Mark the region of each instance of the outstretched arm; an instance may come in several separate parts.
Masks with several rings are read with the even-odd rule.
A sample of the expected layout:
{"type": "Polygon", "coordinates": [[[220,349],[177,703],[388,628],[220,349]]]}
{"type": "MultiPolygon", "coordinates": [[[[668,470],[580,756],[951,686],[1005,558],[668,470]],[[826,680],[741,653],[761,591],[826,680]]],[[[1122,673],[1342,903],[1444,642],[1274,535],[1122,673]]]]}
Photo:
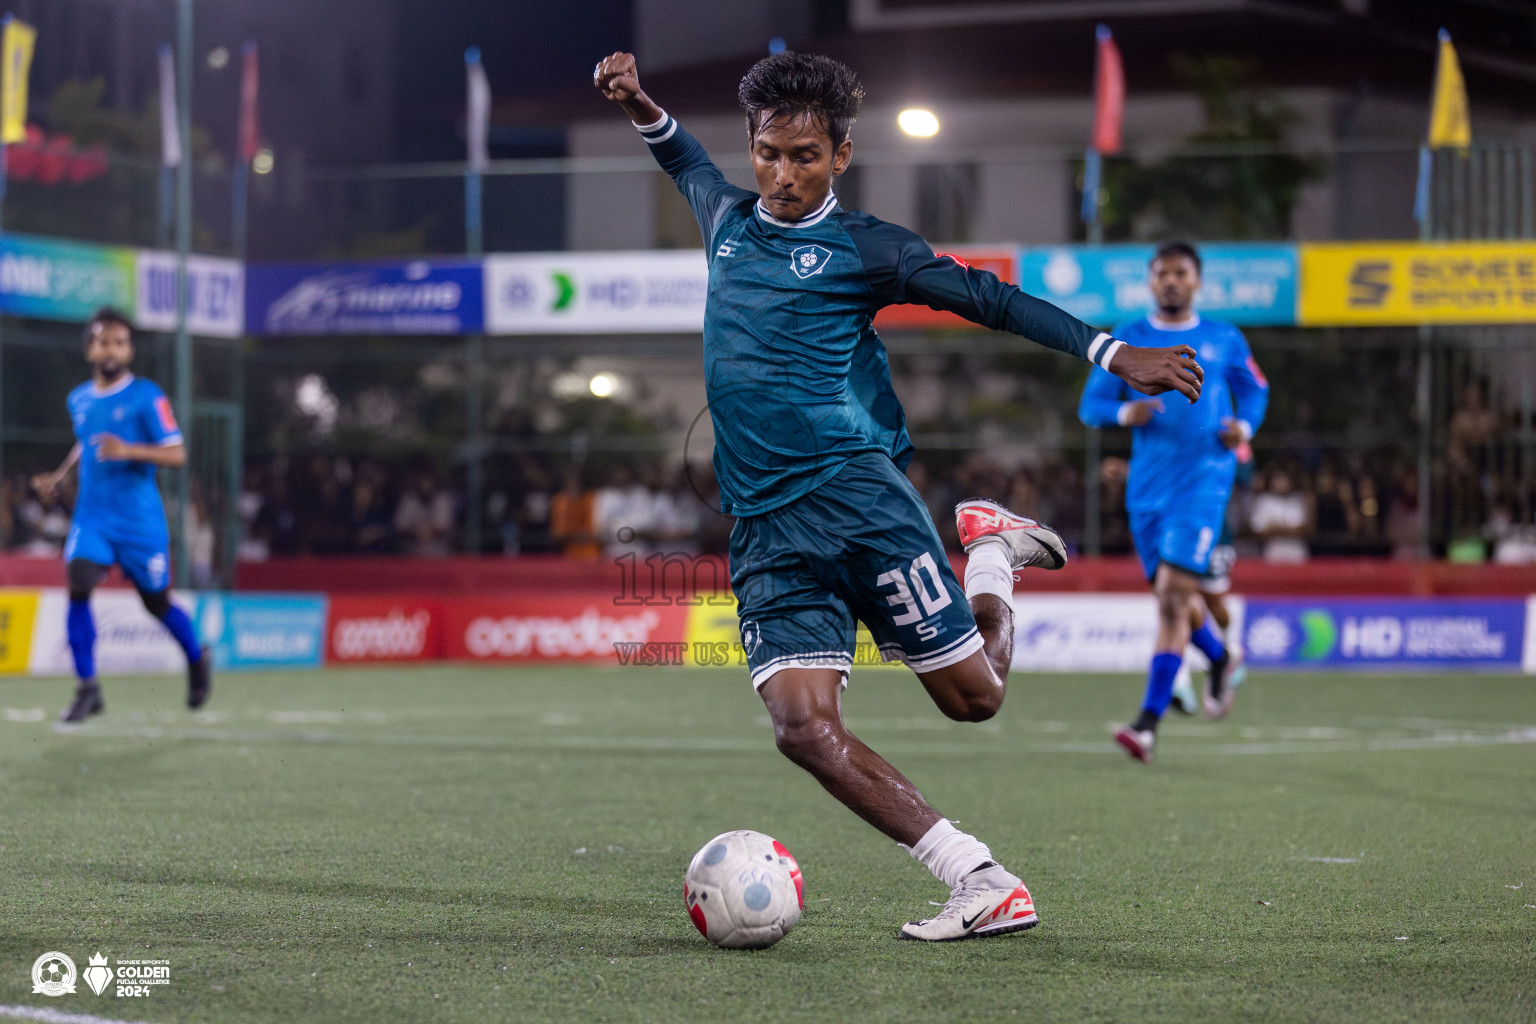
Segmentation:
{"type": "Polygon", "coordinates": [[[913,302],[952,312],[984,327],[1015,333],[1044,346],[1079,356],[1115,375],[1132,388],[1148,396],[1176,390],[1193,403],[1200,395],[1204,375],[1189,345],[1157,349],[1128,346],[1104,332],[1100,332],[1062,310],[956,258],[937,254],[915,233],[876,220],[850,230],[872,272],[870,282],[879,304],[913,302]]]}

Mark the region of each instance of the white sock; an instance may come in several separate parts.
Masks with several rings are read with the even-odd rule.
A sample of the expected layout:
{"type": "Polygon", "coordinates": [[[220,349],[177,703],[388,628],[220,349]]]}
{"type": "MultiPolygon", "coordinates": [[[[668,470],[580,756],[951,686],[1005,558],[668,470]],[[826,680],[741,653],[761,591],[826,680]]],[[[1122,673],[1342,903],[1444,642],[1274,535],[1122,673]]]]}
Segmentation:
{"type": "Polygon", "coordinates": [[[967,601],[981,594],[993,594],[1010,603],[1015,581],[1005,542],[996,537],[984,539],[973,544],[969,550],[965,573],[965,593],[967,601]]]}
{"type": "Polygon", "coordinates": [[[992,860],[991,852],[986,845],[971,835],[959,831],[950,821],[941,818],[913,847],[901,846],[946,885],[953,889],[959,884],[961,878],[983,863],[992,860]]]}

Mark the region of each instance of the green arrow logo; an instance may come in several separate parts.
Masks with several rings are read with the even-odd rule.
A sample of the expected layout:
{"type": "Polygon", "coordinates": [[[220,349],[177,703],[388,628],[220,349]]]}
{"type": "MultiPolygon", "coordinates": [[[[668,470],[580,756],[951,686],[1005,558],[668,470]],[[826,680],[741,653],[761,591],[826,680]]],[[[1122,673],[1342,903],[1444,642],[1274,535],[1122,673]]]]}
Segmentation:
{"type": "Polygon", "coordinates": [[[1336,625],[1332,617],[1328,612],[1320,610],[1311,610],[1300,613],[1298,620],[1304,634],[1302,643],[1297,652],[1297,657],[1304,661],[1323,661],[1334,650],[1338,637],[1336,625]]]}
{"type": "Polygon", "coordinates": [[[568,273],[558,272],[552,272],[551,277],[557,291],[554,301],[551,307],[551,312],[562,312],[569,308],[574,301],[576,293],[576,287],[572,278],[568,273]]]}

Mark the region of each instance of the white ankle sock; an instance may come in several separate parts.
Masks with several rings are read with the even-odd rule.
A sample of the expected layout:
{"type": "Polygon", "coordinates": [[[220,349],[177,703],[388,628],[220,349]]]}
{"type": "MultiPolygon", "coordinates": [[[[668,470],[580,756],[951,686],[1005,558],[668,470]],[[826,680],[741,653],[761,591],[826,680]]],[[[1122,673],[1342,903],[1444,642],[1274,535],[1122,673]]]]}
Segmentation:
{"type": "Polygon", "coordinates": [[[941,818],[913,847],[901,846],[946,885],[954,889],[959,883],[961,878],[983,863],[992,860],[991,852],[986,845],[971,835],[959,831],[950,821],[941,818]]]}
{"type": "Polygon", "coordinates": [[[969,550],[965,573],[965,593],[967,601],[981,594],[993,594],[1009,602],[1013,593],[1014,577],[1005,542],[995,537],[984,539],[973,544],[969,550]]]}

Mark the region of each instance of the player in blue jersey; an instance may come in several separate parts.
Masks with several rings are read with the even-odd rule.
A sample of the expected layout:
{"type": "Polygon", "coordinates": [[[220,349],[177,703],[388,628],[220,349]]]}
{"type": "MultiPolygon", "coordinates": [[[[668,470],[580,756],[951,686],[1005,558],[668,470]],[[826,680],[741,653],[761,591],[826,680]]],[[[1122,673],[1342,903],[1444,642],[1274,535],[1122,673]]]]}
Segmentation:
{"type": "Polygon", "coordinates": [[[57,471],[35,477],[32,484],[43,495],[52,495],[72,468],[79,466],[79,483],[73,518],[64,551],[69,591],[67,634],[79,682],[75,698],[62,717],[64,723],[76,724],[105,709],[94,661],[95,626],[89,603],[91,594],[116,563],[137,589],[146,609],[166,626],[188,657],[188,707],[195,709],[205,704],[211,688],[210,667],[187,614],[171,602],[169,592],[169,537],[165,513],[156,482],[156,466],[182,467],[186,460],[184,441],[166,396],[157,385],[128,372],[134,354],[132,325],[122,314],[105,308],[95,315],[84,331],[85,356],[93,371],[93,379],[71,391],[66,401],[77,442],[57,471]]]}
{"type": "Polygon", "coordinates": [[[1212,554],[1221,535],[1237,464],[1235,449],[1250,439],[1267,409],[1268,386],[1242,334],[1229,324],[1201,318],[1192,308],[1200,283],[1201,261],[1194,247],[1178,242],[1160,246],[1151,264],[1151,283],[1158,312],[1119,326],[1114,334],[1131,346],[1156,348],[1180,341],[1194,348],[1207,375],[1201,401],[1187,405],[1147,396],[1107,373],[1092,370],[1080,404],[1079,416],[1088,427],[1130,426],[1134,434],[1126,501],[1135,548],[1158,601],[1158,632],[1140,717],[1116,734],[1116,740],[1132,757],[1150,763],[1158,721],[1167,710],[1186,646],[1192,641],[1210,661],[1203,702],[1208,717],[1222,717],[1230,711],[1233,691],[1230,678],[1239,663],[1207,623],[1199,592],[1201,579],[1210,574],[1212,554]]]}
{"type": "Polygon", "coordinates": [[[886,658],[907,662],[946,716],[978,722],[997,713],[1012,655],[1012,572],[1029,565],[1060,568],[1066,551],[1052,530],[983,499],[963,503],[956,511],[969,558],[963,589],[952,571],[926,507],[902,472],[913,452],[882,344],[870,325],[875,311],[890,303],[921,302],[1097,363],[1152,394],[1176,389],[1194,401],[1202,374],[1187,345],[1160,351],[1128,348],[1042,301],[934,250],[910,231],[840,206],[831,185],[852,159],[848,132],[863,95],[853,71],[827,58],[784,52],[757,62],[740,83],[756,192],[730,185],[695,140],[641,90],[633,56],[614,53],[594,69],[594,84],[622,107],[689,203],[700,226],[710,270],[703,340],[706,390],[716,435],[715,465],[725,511],[737,517],[730,545],[731,576],[751,678],[774,723],[778,748],[846,806],[898,843],[952,889],[941,914],[903,926],[903,937],[933,941],[1017,932],[1038,922],[1029,892],[1019,879],[996,863],[985,844],[943,819],[896,769],[846,730],[839,702],[853,658],[856,619],[865,622],[886,658]]]}

